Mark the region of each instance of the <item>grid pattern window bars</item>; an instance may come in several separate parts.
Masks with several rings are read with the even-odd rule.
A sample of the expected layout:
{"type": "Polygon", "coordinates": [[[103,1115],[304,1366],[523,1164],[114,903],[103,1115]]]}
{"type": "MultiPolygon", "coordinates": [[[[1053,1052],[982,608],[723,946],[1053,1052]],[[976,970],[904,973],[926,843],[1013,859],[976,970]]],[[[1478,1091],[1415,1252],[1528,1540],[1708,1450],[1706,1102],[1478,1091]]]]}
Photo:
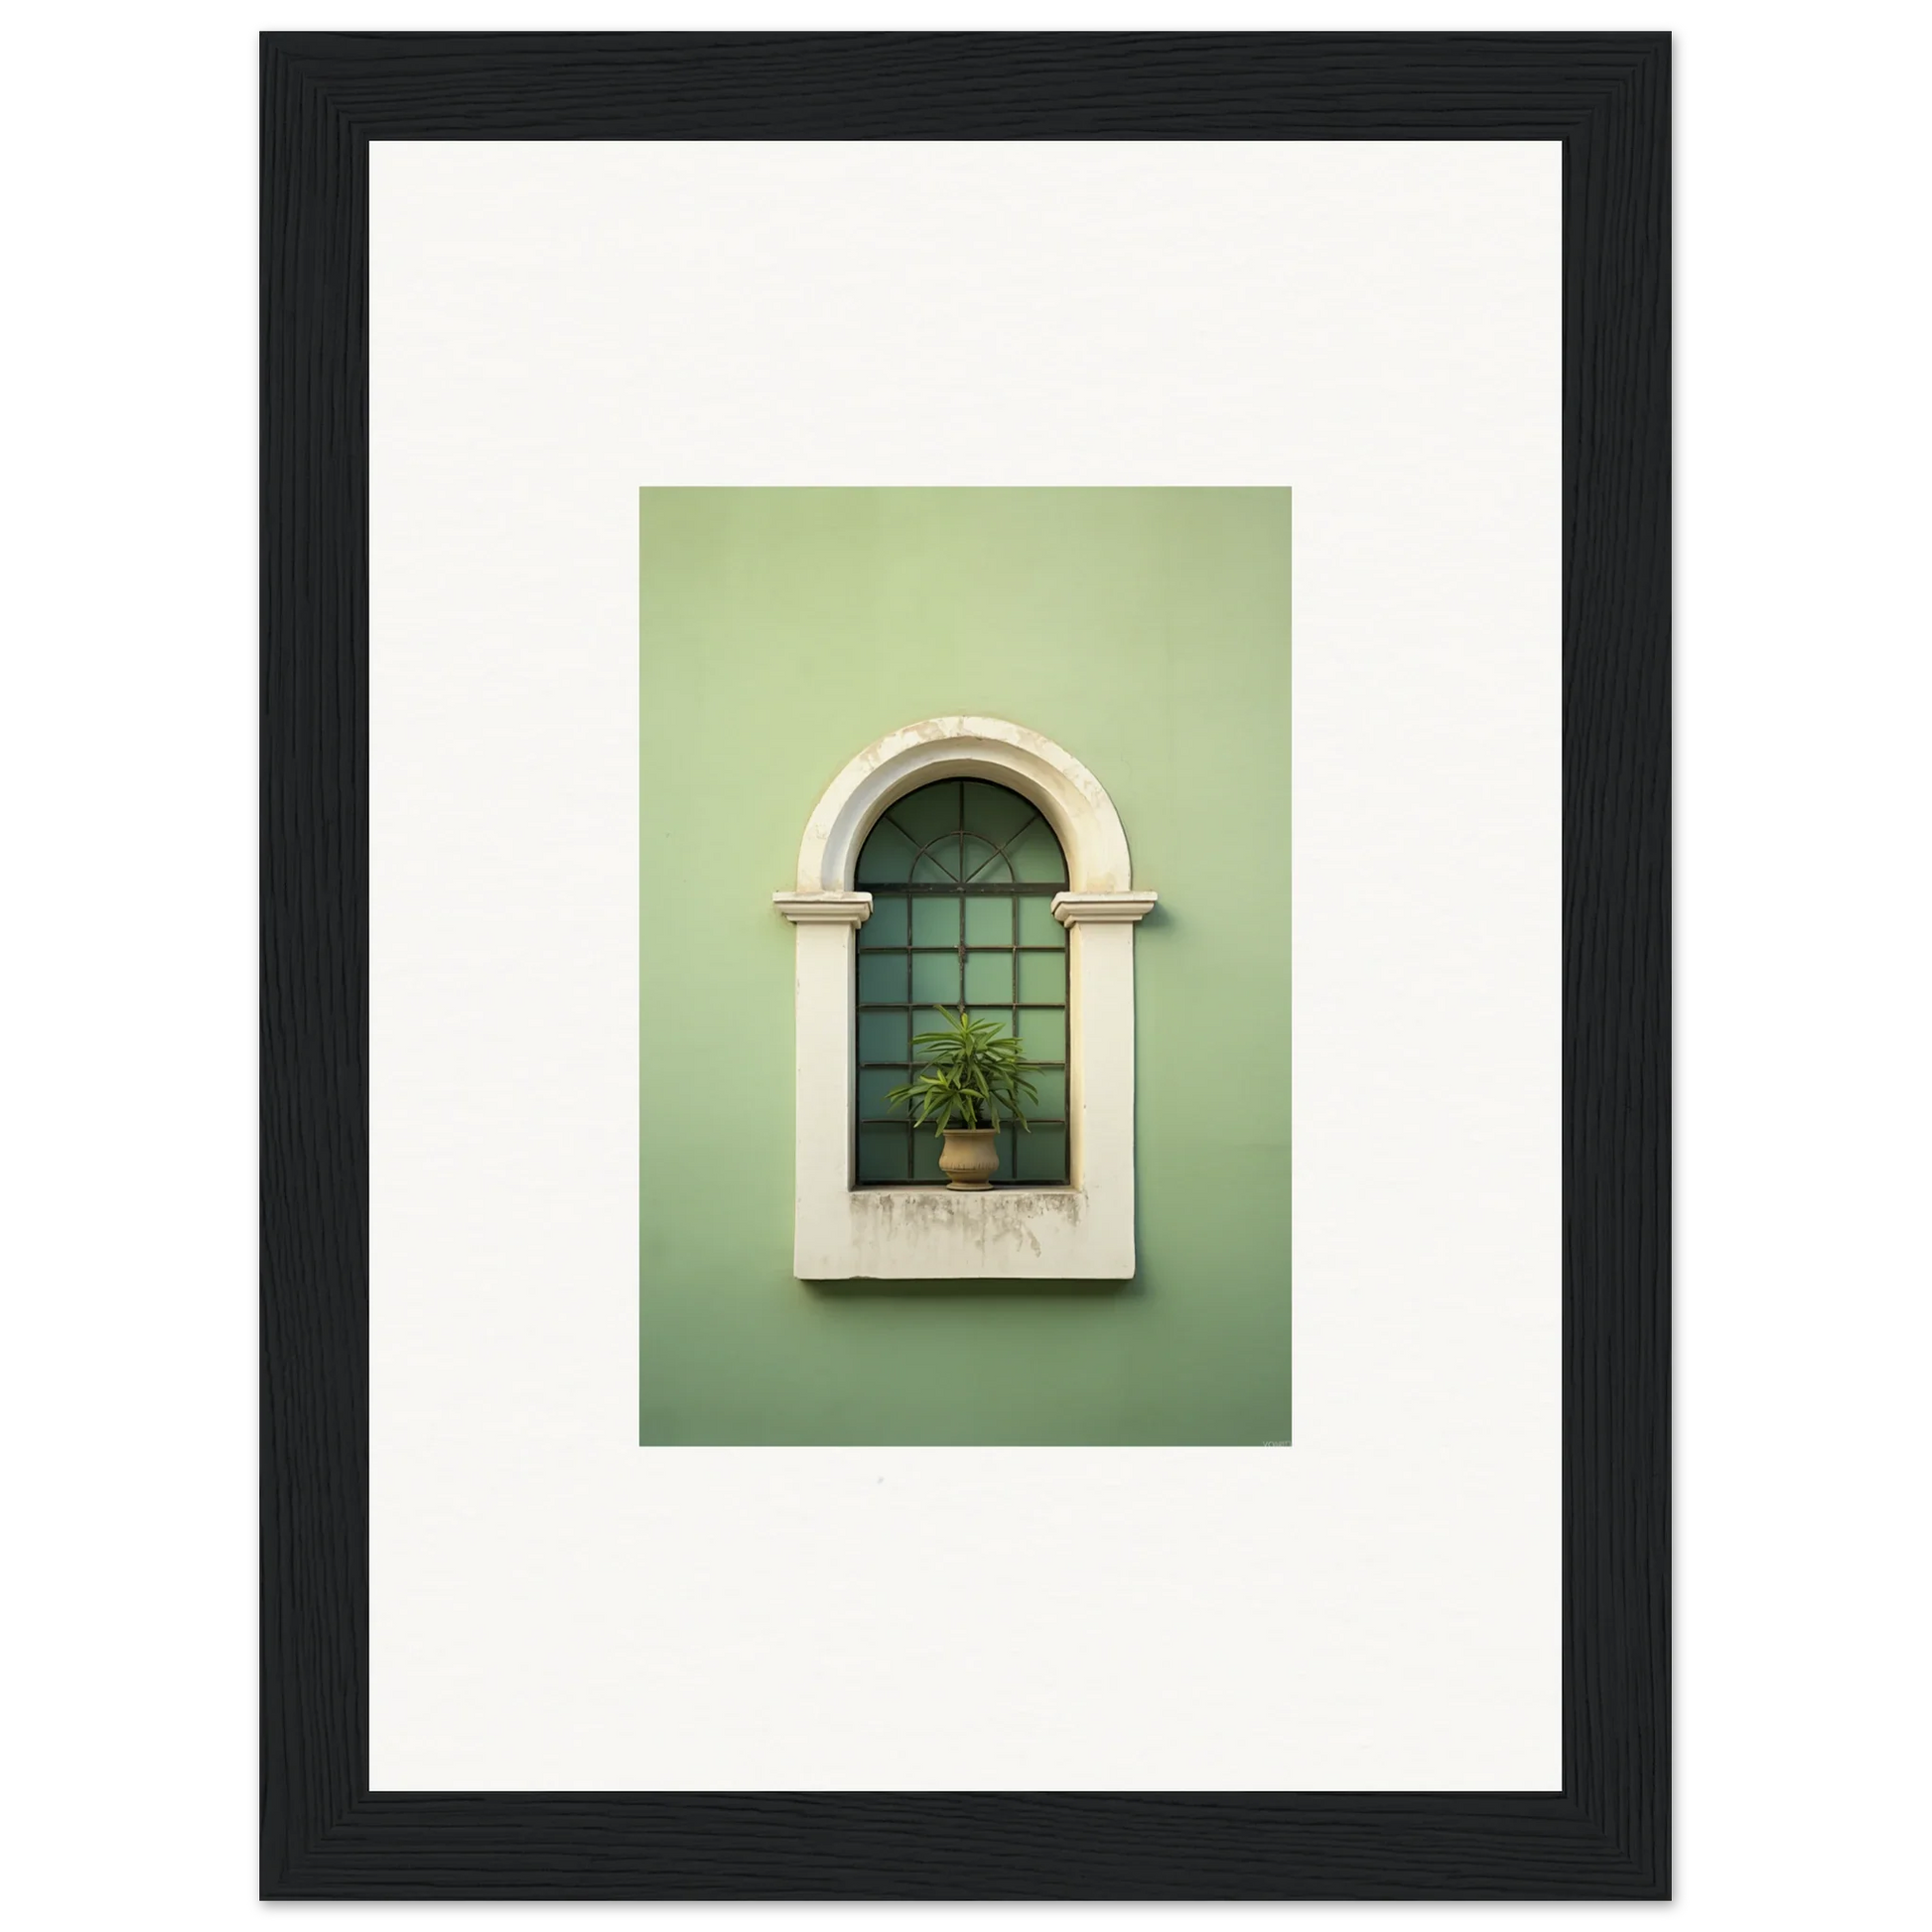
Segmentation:
{"type": "Polygon", "coordinates": [[[1067,932],[1051,915],[1050,898],[1068,885],[1065,856],[1050,826],[1032,803],[1005,787],[974,779],[946,779],[915,790],[893,805],[870,833],[858,859],[855,885],[873,895],[873,913],[858,930],[856,1171],[860,1185],[943,1183],[932,1124],[913,1130],[906,1103],[888,1103],[887,1093],[911,1079],[917,1065],[911,1036],[942,1025],[941,1006],[993,1021],[1018,1037],[1038,1099],[1027,1110],[1032,1132],[1003,1127],[996,1184],[1065,1185],[1067,1178],[1067,932]]]}

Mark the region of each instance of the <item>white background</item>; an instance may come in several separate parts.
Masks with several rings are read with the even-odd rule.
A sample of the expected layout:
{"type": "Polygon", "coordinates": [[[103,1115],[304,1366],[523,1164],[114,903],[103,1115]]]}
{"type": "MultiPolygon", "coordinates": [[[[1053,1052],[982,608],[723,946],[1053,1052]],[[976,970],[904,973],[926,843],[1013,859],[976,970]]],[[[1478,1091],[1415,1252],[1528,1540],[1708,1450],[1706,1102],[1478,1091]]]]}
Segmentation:
{"type": "Polygon", "coordinates": [[[1556,1789],[1561,1785],[1560,151],[1554,143],[397,144],[371,155],[371,1779],[378,1789],[1556,1789]],[[639,1449],[636,1446],[637,1159],[636,484],[1291,484],[1295,487],[1295,1446],[1290,1449],[639,1449]]]}

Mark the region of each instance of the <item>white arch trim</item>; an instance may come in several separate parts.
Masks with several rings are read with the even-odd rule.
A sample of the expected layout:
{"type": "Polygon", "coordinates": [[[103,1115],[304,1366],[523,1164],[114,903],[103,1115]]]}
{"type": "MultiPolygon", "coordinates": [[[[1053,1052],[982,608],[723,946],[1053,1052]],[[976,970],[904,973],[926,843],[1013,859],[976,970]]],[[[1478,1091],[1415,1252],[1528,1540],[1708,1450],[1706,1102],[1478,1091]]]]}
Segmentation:
{"type": "Polygon", "coordinates": [[[1099,780],[1065,750],[1039,734],[1002,720],[961,716],[925,720],[880,739],[847,763],[813,808],[801,843],[795,890],[771,895],[795,932],[796,1095],[794,1274],[803,1280],[971,1278],[1127,1280],[1134,1276],[1134,946],[1136,926],[1155,903],[1155,893],[1132,890],[1128,846],[1118,815],[1099,780]],[[950,776],[974,776],[1010,786],[1037,805],[1062,841],[1071,887],[1053,897],[1052,912],[1068,929],[1068,1107],[1071,1182],[1065,1187],[998,1186],[989,1193],[955,1193],[940,1187],[855,1186],[853,1171],[856,935],[872,909],[872,895],[854,888],[857,859],[866,836],[889,805],[918,786],[950,776]]]}
{"type": "Polygon", "coordinates": [[[850,759],[821,797],[808,820],[799,855],[796,889],[799,894],[850,893],[864,838],[889,806],[915,788],[951,776],[981,777],[1015,789],[1040,809],[1059,838],[1068,860],[1070,886],[1075,894],[1124,893],[1132,889],[1131,866],[1126,836],[1111,799],[1092,772],[1068,752],[1040,734],[1003,720],[979,716],[929,718],[885,736],[850,759]]]}

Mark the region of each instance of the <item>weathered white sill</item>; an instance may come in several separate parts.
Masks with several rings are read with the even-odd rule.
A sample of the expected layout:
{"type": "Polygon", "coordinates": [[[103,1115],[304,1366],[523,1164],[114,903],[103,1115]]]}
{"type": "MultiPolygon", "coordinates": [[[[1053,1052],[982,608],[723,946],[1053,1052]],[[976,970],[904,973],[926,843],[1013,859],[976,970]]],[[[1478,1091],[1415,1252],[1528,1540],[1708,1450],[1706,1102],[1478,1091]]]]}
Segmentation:
{"type": "Polygon", "coordinates": [[[1076,1186],[997,1186],[987,1191],[954,1191],[942,1184],[851,1187],[843,1196],[842,1237],[825,1242],[822,1252],[798,1255],[797,1275],[804,1280],[871,1279],[1128,1280],[1135,1272],[1130,1224],[1127,1242],[1109,1238],[1108,1217],[1096,1216],[1087,1190],[1076,1186]]]}

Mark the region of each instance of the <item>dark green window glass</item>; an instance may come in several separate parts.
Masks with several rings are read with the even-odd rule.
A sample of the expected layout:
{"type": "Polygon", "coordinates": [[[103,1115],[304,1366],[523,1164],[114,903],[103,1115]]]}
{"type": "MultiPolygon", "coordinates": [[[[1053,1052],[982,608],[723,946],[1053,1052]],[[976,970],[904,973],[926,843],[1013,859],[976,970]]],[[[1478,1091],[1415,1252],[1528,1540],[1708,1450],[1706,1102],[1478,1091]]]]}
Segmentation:
{"type": "Polygon", "coordinates": [[[907,964],[905,952],[897,951],[876,951],[861,953],[858,968],[859,999],[862,1006],[904,1005],[907,1001],[907,964]]]}
{"type": "MultiPolygon", "coordinates": [[[[915,951],[911,956],[911,997],[918,1002],[956,1005],[961,997],[961,963],[957,948],[943,952],[915,951]]],[[[866,997],[862,986],[861,997],[866,997]]]]}
{"type": "Polygon", "coordinates": [[[875,894],[871,915],[859,929],[859,944],[862,949],[903,947],[907,944],[908,921],[908,903],[906,898],[875,894]]]}
{"type": "Polygon", "coordinates": [[[862,1183],[880,1184],[904,1183],[910,1179],[909,1151],[903,1127],[870,1125],[862,1122],[858,1129],[857,1162],[858,1177],[862,1183]]]}
{"type": "MultiPolygon", "coordinates": [[[[909,1023],[910,1031],[914,1037],[921,1034],[940,1031],[946,1023],[946,1013],[936,1008],[919,1008],[912,1011],[909,1023]]],[[[926,1056],[925,1049],[916,1045],[912,1048],[912,1057],[916,1060],[923,1060],[926,1056]]]]}
{"type": "Polygon", "coordinates": [[[1066,959],[1064,952],[1056,950],[1051,952],[1021,952],[1018,956],[1018,999],[1025,1003],[1064,1005],[1067,992],[1066,959]]]}
{"type": "Polygon", "coordinates": [[[1066,1168],[1065,1126],[1036,1126],[1031,1133],[1017,1135],[1018,1178],[1023,1180],[1047,1181],[1064,1174],[1066,1168]]]}
{"type": "Polygon", "coordinates": [[[861,890],[903,883],[907,878],[918,849],[917,844],[900,831],[882,822],[868,841],[858,864],[857,883],[861,890]]]}
{"type": "Polygon", "coordinates": [[[1024,1007],[1019,1010],[1026,1023],[1024,1035],[1029,1057],[1039,1063],[1061,1067],[1066,1064],[1066,1010],[1061,1008],[1024,1007]]]}
{"type": "Polygon", "coordinates": [[[1026,947],[1046,947],[1064,951],[1066,944],[1066,930],[1052,915],[1049,898],[1036,896],[1025,896],[1017,898],[1018,943],[1026,947]]]}
{"type": "Polygon", "coordinates": [[[909,1060],[907,1020],[903,1011],[861,1012],[858,1029],[858,1047],[862,1063],[879,1064],[898,1064],[909,1060]]]}
{"type": "Polygon", "coordinates": [[[1013,956],[1010,951],[979,951],[967,953],[964,997],[975,1006],[991,1002],[1009,1005],[1014,1001],[1014,975],[1013,956]]]}
{"type": "Polygon", "coordinates": [[[959,897],[948,895],[923,897],[911,902],[911,944],[918,948],[935,947],[957,949],[960,940],[962,903],[959,897]]]}
{"type": "Polygon", "coordinates": [[[975,947],[1010,947],[1015,943],[1014,899],[1004,895],[996,897],[973,897],[963,903],[966,944],[975,947]]]}
{"type": "Polygon", "coordinates": [[[1029,800],[1004,787],[978,780],[947,779],[922,787],[894,804],[873,828],[859,856],[855,884],[874,895],[874,911],[858,934],[855,1173],[861,1185],[943,1184],[935,1133],[909,1127],[907,1107],[887,1102],[886,1093],[910,1079],[919,1058],[910,1036],[943,1024],[939,1008],[966,1009],[1020,1037],[1038,1099],[1029,1108],[1030,1132],[1003,1128],[996,1184],[1064,1185],[1068,1178],[1067,1124],[1066,933],[1050,913],[1051,897],[1068,886],[1064,854],[1049,824],[1029,800]]]}
{"type": "Polygon", "coordinates": [[[895,1102],[887,1098],[891,1091],[903,1082],[907,1069],[897,1066],[879,1068],[862,1068],[859,1074],[858,1093],[860,1116],[867,1121],[904,1119],[907,1104],[902,1100],[895,1102]]]}
{"type": "Polygon", "coordinates": [[[1064,1070],[1038,1067],[1031,1075],[1037,1090],[1036,1110],[1041,1119],[1064,1119],[1066,1111],[1067,1077],[1064,1070]]]}

